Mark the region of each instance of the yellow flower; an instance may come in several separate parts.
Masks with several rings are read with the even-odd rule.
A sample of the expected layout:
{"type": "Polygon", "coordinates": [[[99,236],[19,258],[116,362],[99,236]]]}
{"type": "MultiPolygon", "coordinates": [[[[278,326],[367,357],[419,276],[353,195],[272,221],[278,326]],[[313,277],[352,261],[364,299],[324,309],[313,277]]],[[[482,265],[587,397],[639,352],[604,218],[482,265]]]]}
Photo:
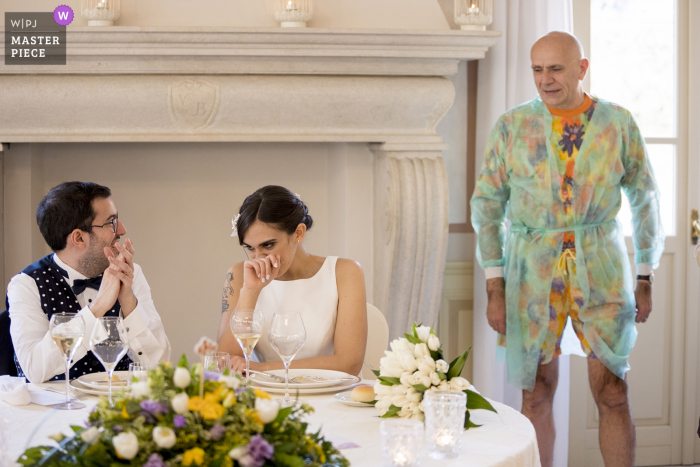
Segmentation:
{"type": "Polygon", "coordinates": [[[196,447],[184,452],[183,456],[182,465],[185,466],[190,466],[194,462],[198,466],[202,465],[204,461],[204,451],[200,448],[196,447]]]}
{"type": "Polygon", "coordinates": [[[198,396],[192,396],[188,401],[188,409],[191,411],[197,411],[197,412],[201,411],[203,406],[205,403],[203,399],[198,396]]]}
{"type": "Polygon", "coordinates": [[[204,400],[208,402],[217,403],[221,395],[225,388],[223,387],[219,387],[219,388],[212,392],[205,393],[204,400]]]}
{"type": "Polygon", "coordinates": [[[170,367],[170,362],[168,361],[169,362],[164,362],[164,366],[167,368],[170,367]]]}
{"type": "Polygon", "coordinates": [[[255,389],[255,396],[258,398],[262,398],[266,399],[271,400],[271,399],[270,395],[266,392],[260,390],[256,388],[255,389]]]}
{"type": "Polygon", "coordinates": [[[251,409],[247,409],[245,413],[246,413],[246,416],[250,417],[253,423],[257,425],[258,425],[259,430],[257,431],[263,431],[261,430],[265,427],[261,420],[257,412],[251,409]]]}
{"type": "Polygon", "coordinates": [[[130,418],[126,409],[126,406],[123,406],[121,414],[125,419],[129,419],[130,418]]]}
{"type": "Polygon", "coordinates": [[[223,416],[225,412],[225,408],[221,404],[208,402],[205,401],[204,405],[201,410],[202,417],[206,419],[217,419],[223,416]]]}

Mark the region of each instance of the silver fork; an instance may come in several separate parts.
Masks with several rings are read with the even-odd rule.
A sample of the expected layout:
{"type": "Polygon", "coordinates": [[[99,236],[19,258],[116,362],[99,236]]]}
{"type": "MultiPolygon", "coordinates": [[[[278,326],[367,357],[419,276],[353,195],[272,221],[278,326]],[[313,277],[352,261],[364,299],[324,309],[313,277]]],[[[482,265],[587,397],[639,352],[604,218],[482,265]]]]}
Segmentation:
{"type": "MultiPolygon", "coordinates": [[[[259,371],[250,370],[251,375],[252,374],[259,374],[279,382],[285,382],[285,379],[286,378],[259,371]]],[[[301,384],[296,381],[293,381],[291,377],[288,382],[293,385],[296,384],[301,384]]]]}
{"type": "MultiPolygon", "coordinates": [[[[86,396],[75,390],[71,389],[71,394],[78,399],[82,401],[87,400],[86,396]]],[[[52,392],[65,395],[65,393],[56,389],[52,388],[42,388],[46,391],[52,392]]]]}

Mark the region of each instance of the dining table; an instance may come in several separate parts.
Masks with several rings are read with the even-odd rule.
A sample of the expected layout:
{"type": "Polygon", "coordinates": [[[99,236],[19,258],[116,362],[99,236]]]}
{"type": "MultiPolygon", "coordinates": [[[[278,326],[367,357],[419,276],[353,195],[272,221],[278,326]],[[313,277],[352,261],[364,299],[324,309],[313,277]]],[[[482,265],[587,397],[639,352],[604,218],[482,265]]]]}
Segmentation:
{"type": "MultiPolygon", "coordinates": [[[[460,454],[454,458],[437,460],[428,457],[424,442],[421,450],[420,467],[540,467],[540,461],[535,431],[528,419],[511,407],[494,401],[490,401],[498,413],[482,410],[471,410],[471,421],[480,426],[466,430],[462,434],[460,454]]],[[[349,461],[352,466],[383,467],[380,424],[383,420],[372,406],[350,406],[338,400],[331,388],[328,393],[303,395],[298,396],[301,401],[313,407],[315,411],[307,417],[309,431],[315,432],[320,429],[323,436],[334,444],[349,461]]],[[[56,443],[49,436],[59,433],[71,435],[71,425],[84,426],[90,412],[97,403],[100,396],[85,395],[85,408],[76,410],[59,410],[54,407],[34,404],[15,406],[0,400],[0,423],[3,418],[10,428],[6,431],[9,450],[6,459],[7,465],[14,467],[19,456],[29,447],[43,445],[55,447],[56,443]]],[[[65,382],[29,384],[30,393],[44,391],[48,388],[57,391],[65,391],[65,382]]],[[[363,381],[373,385],[374,381],[363,381]]],[[[0,467],[4,466],[0,457],[0,467]]]]}

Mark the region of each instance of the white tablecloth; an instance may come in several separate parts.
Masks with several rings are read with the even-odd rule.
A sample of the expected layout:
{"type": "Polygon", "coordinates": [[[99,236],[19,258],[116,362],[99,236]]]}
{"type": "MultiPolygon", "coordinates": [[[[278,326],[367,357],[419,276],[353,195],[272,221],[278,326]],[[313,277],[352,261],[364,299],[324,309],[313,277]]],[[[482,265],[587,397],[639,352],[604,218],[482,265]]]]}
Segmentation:
{"type": "MultiPolygon", "coordinates": [[[[482,410],[472,411],[472,421],[482,427],[466,430],[463,435],[461,455],[457,458],[439,461],[431,459],[424,452],[420,462],[422,467],[440,466],[487,467],[540,467],[540,462],[534,429],[526,418],[508,406],[493,402],[498,414],[482,410]]],[[[361,447],[341,450],[353,466],[378,467],[382,466],[379,427],[381,420],[373,408],[347,406],[333,399],[332,394],[302,397],[302,401],[314,407],[315,411],[308,419],[310,430],[316,432],[320,427],[324,436],[336,439],[340,437],[361,447]]],[[[82,425],[97,401],[97,397],[90,397],[85,403],[87,408],[76,411],[57,410],[33,404],[17,408],[0,400],[0,417],[10,420],[10,453],[14,460],[25,450],[30,435],[45,416],[49,417],[31,441],[30,446],[56,444],[46,436],[60,432],[71,435],[70,425],[82,425]]],[[[52,387],[63,390],[65,383],[46,383],[29,387],[52,387]]]]}

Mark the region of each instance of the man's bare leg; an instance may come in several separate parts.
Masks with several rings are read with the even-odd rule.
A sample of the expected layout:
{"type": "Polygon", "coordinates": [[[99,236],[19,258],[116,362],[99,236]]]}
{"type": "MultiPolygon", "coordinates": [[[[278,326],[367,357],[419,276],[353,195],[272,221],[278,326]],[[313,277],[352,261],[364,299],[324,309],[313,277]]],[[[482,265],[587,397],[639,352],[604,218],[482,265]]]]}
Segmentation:
{"type": "Polygon", "coordinates": [[[531,422],[535,428],[542,467],[552,467],[555,436],[556,436],[552,409],[554,396],[558,385],[559,370],[558,359],[554,359],[550,363],[538,366],[535,386],[532,392],[523,390],[523,401],[522,412],[531,422]]]}
{"type": "Polygon", "coordinates": [[[628,382],[617,377],[597,359],[588,358],[589,383],[598,408],[600,417],[599,430],[599,442],[601,451],[606,467],[633,467],[635,455],[635,430],[628,398],[628,382]]]}

